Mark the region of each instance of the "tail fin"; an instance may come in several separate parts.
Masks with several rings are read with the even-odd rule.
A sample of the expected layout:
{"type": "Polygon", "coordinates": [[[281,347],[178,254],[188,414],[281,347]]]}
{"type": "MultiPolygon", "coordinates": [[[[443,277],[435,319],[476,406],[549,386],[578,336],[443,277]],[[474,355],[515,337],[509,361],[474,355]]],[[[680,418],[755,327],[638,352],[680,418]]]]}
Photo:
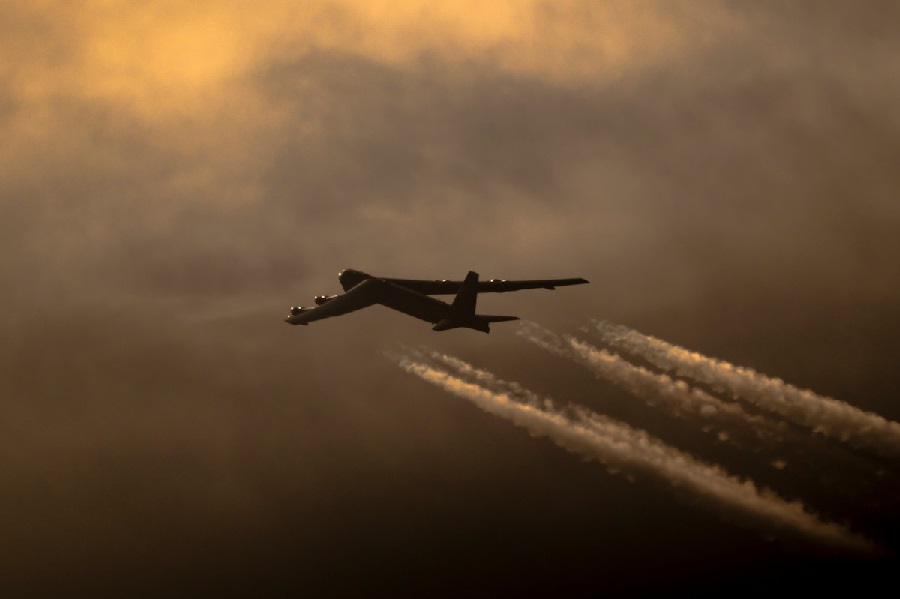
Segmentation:
{"type": "Polygon", "coordinates": [[[454,328],[471,328],[489,334],[491,322],[498,322],[515,320],[519,317],[510,316],[476,315],[475,311],[477,295],[477,288],[479,275],[471,270],[467,275],[451,305],[451,315],[437,322],[432,328],[436,331],[442,331],[454,328]]]}
{"type": "Polygon", "coordinates": [[[455,314],[462,317],[474,317],[477,295],[477,287],[479,276],[477,272],[469,271],[458,292],[452,304],[452,309],[455,314]]]}

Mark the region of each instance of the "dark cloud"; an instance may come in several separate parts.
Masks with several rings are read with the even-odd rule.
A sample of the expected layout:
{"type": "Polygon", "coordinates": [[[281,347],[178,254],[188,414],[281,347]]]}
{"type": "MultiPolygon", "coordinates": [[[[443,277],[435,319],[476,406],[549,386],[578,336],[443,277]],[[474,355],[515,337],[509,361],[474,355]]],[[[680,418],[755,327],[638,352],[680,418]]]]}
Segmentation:
{"type": "Polygon", "coordinates": [[[2,150],[15,160],[2,176],[1,269],[6,318],[0,320],[0,406],[4,512],[0,561],[11,565],[0,584],[39,595],[65,589],[162,592],[176,588],[238,587],[302,591],[427,588],[430,594],[518,589],[566,593],[598,579],[611,594],[638,595],[666,588],[720,589],[735,583],[759,588],[791,573],[873,571],[880,567],[783,537],[772,542],[677,495],[606,473],[406,376],[380,354],[398,344],[435,346],[549,395],[612,414],[805,502],[890,546],[897,546],[896,491],[850,472],[861,460],[817,439],[791,450],[786,471],[774,471],[762,457],[737,454],[596,380],[577,366],[541,354],[499,324],[489,337],[463,331],[436,335],[424,324],[380,308],[302,328],[280,322],[288,306],[339,290],[335,274],[345,266],[393,276],[445,278],[475,269],[487,277],[585,276],[591,286],[480,298],[484,312],[513,313],[568,332],[600,316],[898,419],[896,359],[900,177],[891,160],[900,150],[900,125],[891,111],[900,92],[890,81],[896,47],[877,11],[757,3],[728,9],[733,32],[607,77],[506,68],[495,52],[458,61],[442,47],[404,62],[333,48],[276,57],[219,84],[205,109],[146,115],[130,102],[62,90],[51,69],[79,46],[66,31],[54,29],[55,49],[36,59],[54,92],[38,98],[19,84],[0,94],[0,117],[11,133],[2,150]],[[732,564],[757,564],[754,574],[732,564]]]}

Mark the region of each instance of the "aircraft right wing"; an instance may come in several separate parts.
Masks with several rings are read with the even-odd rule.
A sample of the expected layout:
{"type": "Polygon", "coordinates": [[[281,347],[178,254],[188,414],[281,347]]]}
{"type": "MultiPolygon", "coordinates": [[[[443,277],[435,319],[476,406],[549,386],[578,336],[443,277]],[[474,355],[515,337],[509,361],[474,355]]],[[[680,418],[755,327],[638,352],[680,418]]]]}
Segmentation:
{"type": "Polygon", "coordinates": [[[333,298],[315,308],[305,309],[288,317],[286,321],[292,324],[304,325],[319,320],[349,313],[372,305],[379,304],[433,324],[451,316],[451,306],[444,302],[401,286],[395,285],[384,280],[372,278],[364,281],[343,294],[333,298]]]}
{"type": "Polygon", "coordinates": [[[304,309],[298,314],[293,314],[285,320],[291,324],[304,325],[319,320],[349,313],[381,302],[383,291],[384,283],[376,279],[368,279],[344,293],[312,309],[304,309]]]}

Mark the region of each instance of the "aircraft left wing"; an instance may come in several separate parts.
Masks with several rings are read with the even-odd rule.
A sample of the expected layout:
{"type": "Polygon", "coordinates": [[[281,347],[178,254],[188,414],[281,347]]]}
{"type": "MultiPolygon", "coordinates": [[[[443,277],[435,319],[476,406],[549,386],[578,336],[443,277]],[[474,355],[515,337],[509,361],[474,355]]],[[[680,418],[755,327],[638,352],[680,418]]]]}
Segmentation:
{"type": "MultiPolygon", "coordinates": [[[[494,292],[506,292],[529,289],[554,289],[558,287],[589,283],[585,278],[562,278],[558,279],[514,280],[495,279],[480,281],[475,285],[477,293],[494,292]]],[[[448,295],[458,293],[464,281],[454,280],[423,280],[386,278],[384,280],[426,295],[448,295]]]]}
{"type": "MultiPolygon", "coordinates": [[[[510,280],[496,279],[478,281],[475,285],[476,293],[495,292],[505,292],[529,289],[554,289],[558,287],[585,284],[590,282],[583,278],[559,278],[551,279],[510,280]]],[[[426,295],[453,295],[459,292],[463,284],[463,280],[442,280],[408,279],[376,277],[381,280],[426,295]]],[[[376,278],[369,274],[353,269],[345,269],[338,274],[341,285],[346,292],[365,281],[376,278]]]]}

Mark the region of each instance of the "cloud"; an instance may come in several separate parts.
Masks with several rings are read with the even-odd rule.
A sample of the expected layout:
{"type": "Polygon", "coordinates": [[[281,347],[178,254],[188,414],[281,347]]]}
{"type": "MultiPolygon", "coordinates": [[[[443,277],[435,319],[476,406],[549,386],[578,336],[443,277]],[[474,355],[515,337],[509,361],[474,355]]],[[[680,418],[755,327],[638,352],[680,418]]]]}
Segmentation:
{"type": "MultiPolygon", "coordinates": [[[[204,2],[86,3],[75,8],[34,1],[0,8],[0,127],[0,219],[4,360],[0,370],[0,411],[20,456],[36,455],[30,481],[9,516],[57,513],[60,526],[33,537],[36,548],[72,532],[70,516],[112,531],[103,538],[109,556],[124,530],[141,539],[153,525],[116,528],[119,519],[154,507],[136,500],[106,517],[100,497],[118,483],[145,491],[138,474],[144,466],[158,473],[158,492],[185,507],[181,476],[262,490],[232,504],[201,493],[172,528],[174,536],[207,538],[198,533],[261,510],[274,524],[258,537],[229,528],[220,534],[239,548],[280,538],[279,519],[349,522],[364,509],[346,499],[376,493],[386,505],[401,505],[417,488],[395,482],[426,479],[484,524],[486,485],[503,498],[510,486],[491,469],[489,448],[516,441],[450,407],[423,407],[400,373],[386,374],[377,354],[389,338],[414,343],[434,334],[420,323],[377,308],[296,331],[280,321],[287,307],[337,290],[336,272],[345,266],[401,277],[459,277],[471,268],[488,277],[584,276],[593,282],[579,289],[480,297],[482,310],[538,318],[553,327],[599,314],[893,417],[897,287],[891,257],[897,254],[897,131],[896,42],[886,32],[890,9],[844,11],[839,4],[804,7],[573,2],[485,3],[204,2]],[[187,457],[177,472],[161,457],[175,445],[187,457]],[[300,502],[307,482],[327,499],[300,502]],[[193,516],[210,512],[209,528],[192,528],[193,516]],[[428,461],[440,462],[456,478],[441,479],[428,461]],[[46,479],[58,490],[43,503],[38,500],[46,479]],[[71,494],[78,498],[70,512],[60,508],[71,494]]],[[[512,332],[498,328],[484,341],[448,332],[441,349],[487,357],[528,376],[535,356],[501,351],[514,343],[512,332]]],[[[547,487],[584,486],[550,468],[547,487]]],[[[531,480],[531,463],[503,464],[523,480],[531,480]]],[[[564,384],[570,372],[561,367],[540,384],[564,384]]],[[[660,522],[672,513],[654,503],[660,522]]],[[[166,509],[145,521],[166,522],[166,509]]]]}

